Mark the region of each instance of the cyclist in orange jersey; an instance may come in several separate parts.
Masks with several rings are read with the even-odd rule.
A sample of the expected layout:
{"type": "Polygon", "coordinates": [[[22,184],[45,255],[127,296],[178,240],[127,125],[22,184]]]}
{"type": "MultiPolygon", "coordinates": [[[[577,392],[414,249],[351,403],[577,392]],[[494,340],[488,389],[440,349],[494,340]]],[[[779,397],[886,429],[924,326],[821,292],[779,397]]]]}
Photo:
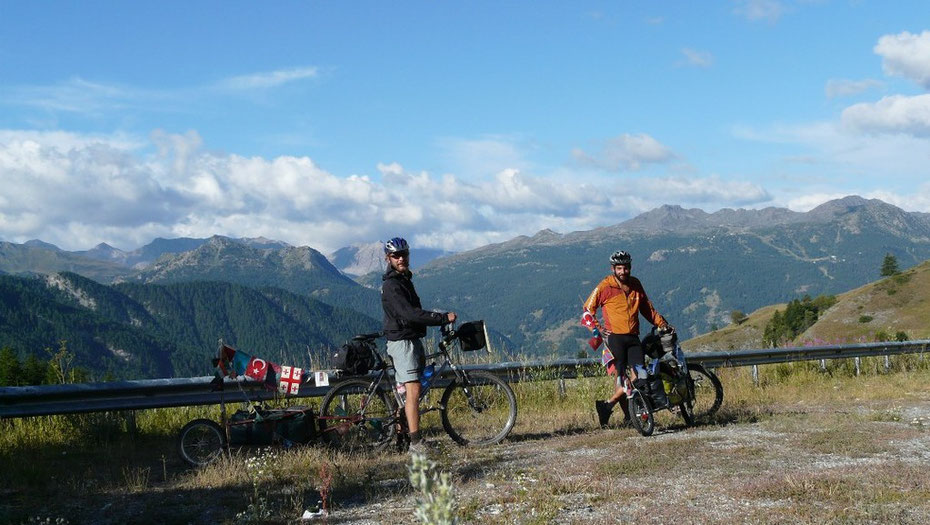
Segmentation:
{"type": "Polygon", "coordinates": [[[610,257],[612,273],[604,278],[593,290],[584,304],[584,310],[594,317],[596,327],[596,310],[601,309],[604,323],[603,332],[606,336],[607,349],[613,357],[606,363],[608,373],[613,379],[615,392],[608,400],[596,400],[596,409],[601,427],[606,427],[614,406],[619,402],[624,414],[624,422],[629,420],[624,384],[627,365],[632,366],[636,377],[630,379],[639,381],[645,379],[644,355],[639,336],[639,318],[640,314],[656,327],[671,329],[666,320],[655,310],[640,281],[631,275],[631,255],[624,251],[616,251],[610,257]]]}

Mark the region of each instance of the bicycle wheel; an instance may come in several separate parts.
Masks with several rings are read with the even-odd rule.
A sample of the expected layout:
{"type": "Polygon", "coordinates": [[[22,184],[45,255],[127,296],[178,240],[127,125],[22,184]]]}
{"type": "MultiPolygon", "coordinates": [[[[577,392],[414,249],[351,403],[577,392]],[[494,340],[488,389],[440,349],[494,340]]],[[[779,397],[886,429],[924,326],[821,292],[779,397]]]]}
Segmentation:
{"type": "Polygon", "coordinates": [[[178,442],[178,452],[183,460],[194,467],[202,467],[214,461],[220,457],[226,445],[225,431],[215,422],[208,419],[195,419],[186,424],[180,432],[178,442]]]}
{"type": "Polygon", "coordinates": [[[701,364],[688,364],[688,370],[693,386],[694,396],[693,413],[694,419],[702,419],[711,417],[721,407],[723,400],[723,387],[718,377],[712,372],[706,369],[701,364]]]}
{"type": "Polygon", "coordinates": [[[493,374],[482,371],[464,372],[464,383],[458,378],[448,385],[443,394],[440,408],[442,425],[451,438],[460,445],[485,445],[499,443],[509,434],[515,424],[517,413],[516,399],[512,389],[504,380],[493,374]]]}
{"type": "Polygon", "coordinates": [[[394,399],[380,384],[373,396],[369,396],[372,383],[361,379],[343,381],[331,389],[322,400],[319,419],[320,432],[326,442],[335,448],[348,451],[383,450],[390,444],[395,431],[396,413],[394,399]]]}
{"type": "Polygon", "coordinates": [[[654,415],[649,402],[640,391],[636,390],[628,397],[628,406],[632,424],[641,435],[648,436],[652,434],[655,428],[654,415]]]}

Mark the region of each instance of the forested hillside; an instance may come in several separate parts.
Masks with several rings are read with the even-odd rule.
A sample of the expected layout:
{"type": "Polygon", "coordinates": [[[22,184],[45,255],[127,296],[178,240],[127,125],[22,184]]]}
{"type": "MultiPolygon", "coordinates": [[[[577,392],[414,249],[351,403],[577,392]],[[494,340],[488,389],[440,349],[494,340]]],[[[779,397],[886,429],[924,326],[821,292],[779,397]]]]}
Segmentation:
{"type": "Polygon", "coordinates": [[[685,341],[682,346],[688,351],[700,351],[763,348],[771,346],[771,335],[783,329],[793,305],[815,304],[830,305],[824,309],[817,308],[813,318],[805,320],[802,329],[789,338],[780,338],[777,342],[778,346],[795,346],[813,344],[838,344],[858,342],[930,338],[930,261],[924,261],[919,265],[834,296],[819,298],[795,298],[792,302],[765,306],[755,311],[739,322],[685,341]]]}
{"type": "Polygon", "coordinates": [[[261,249],[225,237],[215,236],[194,250],[178,254],[166,254],[149,266],[124,281],[162,284],[195,281],[225,281],[256,288],[273,287],[308,296],[333,306],[350,308],[371,317],[381,317],[380,300],[377,292],[362,286],[340,273],[320,252],[308,247],[290,247],[275,249],[261,249]]]}
{"type": "Polygon", "coordinates": [[[377,330],[379,321],[348,309],[336,308],[311,298],[272,288],[258,290],[226,282],[195,282],[166,285],[125,284],[105,286],[77,275],[68,273],[38,278],[0,276],[0,347],[11,347],[18,355],[37,354],[47,357],[45,349],[58,350],[60,340],[66,340],[68,349],[76,355],[75,365],[88,369],[97,377],[135,378],[208,375],[212,372],[210,361],[220,339],[247,352],[283,362],[308,365],[355,334],[377,330]]]}

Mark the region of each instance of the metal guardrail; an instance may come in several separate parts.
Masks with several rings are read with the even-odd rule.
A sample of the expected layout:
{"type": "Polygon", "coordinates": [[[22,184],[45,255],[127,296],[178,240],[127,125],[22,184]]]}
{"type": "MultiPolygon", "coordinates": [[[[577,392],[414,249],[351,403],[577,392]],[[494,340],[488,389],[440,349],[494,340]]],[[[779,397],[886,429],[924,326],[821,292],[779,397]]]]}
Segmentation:
{"type": "MultiPolygon", "coordinates": [[[[218,404],[222,402],[233,403],[245,400],[245,395],[254,400],[273,399],[277,394],[266,389],[258,382],[226,380],[222,391],[212,391],[212,376],[191,378],[143,380],[100,383],[13,387],[0,387],[0,419],[33,416],[218,404]]],[[[710,368],[747,366],[788,362],[878,356],[927,352],[930,339],[916,341],[873,343],[697,353],[686,354],[689,362],[696,362],[710,368]]],[[[511,362],[482,365],[464,365],[464,369],[482,369],[504,376],[513,382],[528,380],[585,377],[602,375],[599,358],[545,361],[511,362]]],[[[323,397],[329,388],[303,384],[296,397],[323,397]]],[[[441,378],[434,386],[445,386],[441,378]]]]}

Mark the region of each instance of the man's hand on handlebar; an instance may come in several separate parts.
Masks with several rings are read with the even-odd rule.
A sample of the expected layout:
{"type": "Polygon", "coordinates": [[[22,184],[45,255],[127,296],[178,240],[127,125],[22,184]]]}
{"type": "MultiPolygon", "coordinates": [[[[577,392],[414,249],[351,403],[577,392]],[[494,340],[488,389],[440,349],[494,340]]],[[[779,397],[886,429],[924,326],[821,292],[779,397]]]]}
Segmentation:
{"type": "Polygon", "coordinates": [[[446,315],[446,320],[448,324],[454,323],[457,317],[455,313],[453,312],[448,312],[446,315]]]}

